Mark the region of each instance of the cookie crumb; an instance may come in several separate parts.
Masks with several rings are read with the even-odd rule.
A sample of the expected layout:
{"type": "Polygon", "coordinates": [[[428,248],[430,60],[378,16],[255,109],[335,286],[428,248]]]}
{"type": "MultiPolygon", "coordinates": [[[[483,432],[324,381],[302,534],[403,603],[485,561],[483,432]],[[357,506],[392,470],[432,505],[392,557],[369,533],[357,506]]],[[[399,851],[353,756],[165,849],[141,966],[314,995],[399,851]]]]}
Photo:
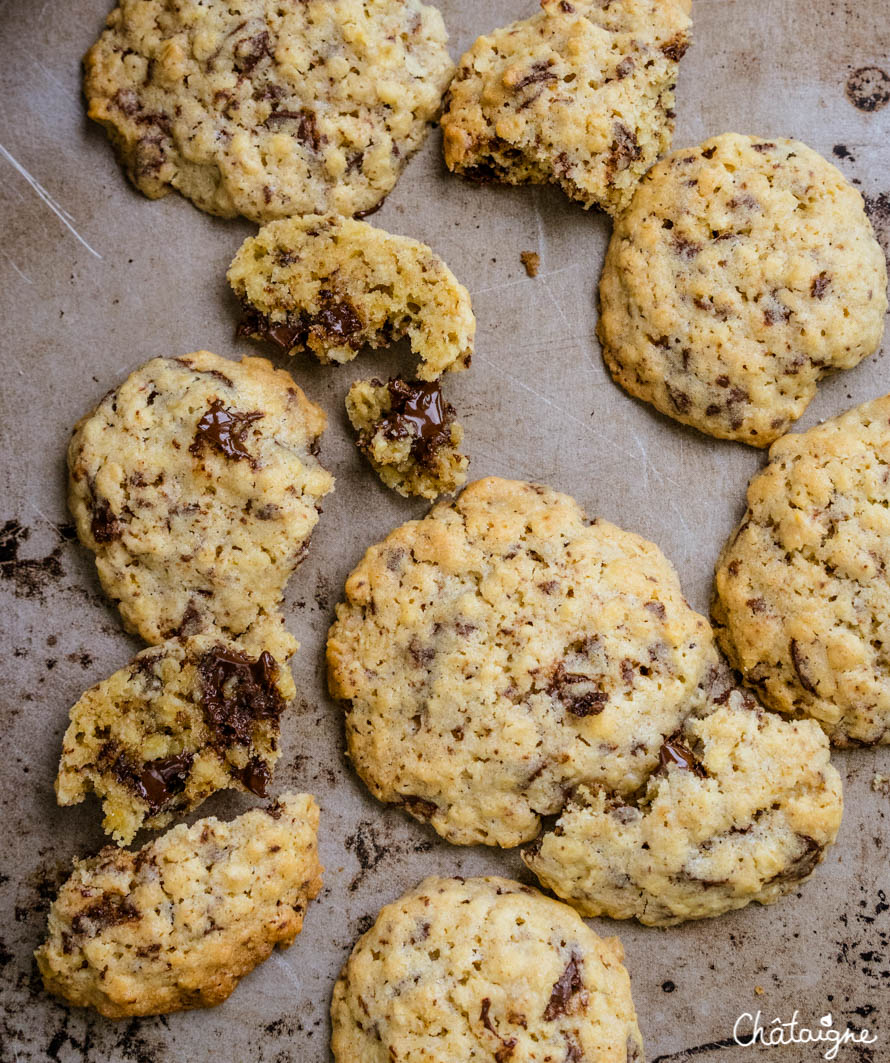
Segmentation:
{"type": "Polygon", "coordinates": [[[540,256],[537,252],[531,251],[524,251],[520,253],[520,259],[529,278],[533,278],[537,276],[540,268],[540,256]]]}
{"type": "Polygon", "coordinates": [[[761,996],[764,994],[764,990],[762,986],[758,985],[754,988],[755,995],[761,996]]]}
{"type": "Polygon", "coordinates": [[[872,787],[873,791],[886,797],[890,797],[890,776],[878,773],[876,773],[872,780],[872,787]]]}

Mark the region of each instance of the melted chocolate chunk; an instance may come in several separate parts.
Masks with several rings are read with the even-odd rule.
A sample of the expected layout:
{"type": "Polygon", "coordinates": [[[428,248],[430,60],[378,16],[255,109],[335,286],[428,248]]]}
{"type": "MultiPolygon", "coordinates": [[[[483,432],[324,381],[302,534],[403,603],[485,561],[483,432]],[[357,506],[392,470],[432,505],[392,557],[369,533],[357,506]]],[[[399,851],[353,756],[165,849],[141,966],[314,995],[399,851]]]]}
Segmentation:
{"type": "Polygon", "coordinates": [[[97,936],[109,927],[140,918],[139,913],[124,896],[112,894],[105,894],[99,900],[72,918],[72,931],[78,935],[97,936]]]}
{"type": "Polygon", "coordinates": [[[250,306],[245,306],[236,331],[237,336],[247,336],[267,341],[286,353],[295,348],[304,346],[308,333],[307,327],[299,317],[295,320],[290,314],[284,322],[274,322],[250,306]]]}
{"type": "Polygon", "coordinates": [[[807,675],[806,670],[807,659],[804,653],[802,652],[796,639],[791,639],[789,645],[789,650],[792,663],[800,683],[804,690],[813,695],[817,695],[818,691],[815,682],[807,675]]]}
{"type": "Polygon", "coordinates": [[[549,691],[552,696],[558,699],[571,714],[580,717],[596,716],[603,711],[610,696],[605,691],[594,689],[591,677],[582,674],[566,672],[564,663],[560,662],[556,667],[549,691]]]}
{"type": "Polygon", "coordinates": [[[209,408],[197,424],[195,438],[189,449],[191,454],[200,455],[205,445],[216,448],[228,458],[234,460],[245,459],[252,462],[252,458],[244,445],[244,437],[251,423],[263,418],[264,414],[257,412],[243,413],[225,408],[219,399],[214,399],[209,408]]]}
{"type": "Polygon", "coordinates": [[[267,764],[258,757],[253,757],[238,774],[238,778],[247,789],[259,797],[266,797],[268,785],[271,775],[267,764]]]}
{"type": "Polygon", "coordinates": [[[194,756],[190,752],[146,762],[140,766],[135,764],[124,754],[119,755],[112,766],[112,770],[117,779],[148,804],[152,812],[158,811],[175,796],[184,790],[194,756]]]}
{"type": "Polygon", "coordinates": [[[337,301],[331,292],[321,292],[320,296],[326,303],[322,309],[308,319],[310,329],[321,331],[328,336],[337,339],[348,340],[362,329],[362,322],[352,304],[345,300],[337,301]]]}
{"type": "Polygon", "coordinates": [[[799,839],[804,845],[804,851],[781,872],[768,881],[771,883],[791,883],[799,881],[809,876],[820,861],[823,849],[813,838],[805,835],[798,835],[799,839]]]}
{"type": "Polygon", "coordinates": [[[120,538],[122,533],[119,521],[113,512],[109,502],[104,499],[96,499],[92,504],[91,532],[93,539],[98,543],[106,543],[120,538]]]}
{"type": "Polygon", "coordinates": [[[671,765],[686,771],[692,772],[700,777],[705,777],[705,771],[696,761],[694,756],[690,749],[677,738],[671,738],[664,742],[659,752],[660,770],[667,770],[671,765]]]}
{"type": "Polygon", "coordinates": [[[261,719],[278,721],[284,706],[284,702],[275,684],[279,668],[270,653],[264,651],[256,661],[239,652],[219,646],[202,655],[198,665],[202,686],[201,703],[207,723],[218,746],[224,749],[236,744],[250,745],[254,724],[261,719]]]}
{"type": "Polygon", "coordinates": [[[411,454],[422,463],[428,462],[435,456],[435,452],[451,442],[450,426],[455,416],[455,409],[444,401],[439,382],[406,381],[396,378],[390,380],[388,386],[391,403],[390,411],[382,418],[377,427],[389,439],[411,438],[411,454]]]}
{"type": "Polygon", "coordinates": [[[685,34],[677,34],[661,47],[661,52],[670,60],[679,62],[683,57],[688,49],[690,41],[685,34]]]}
{"type": "Polygon", "coordinates": [[[582,977],[582,958],[574,951],[562,974],[553,986],[550,999],[543,1014],[544,1021],[553,1021],[559,1017],[567,1014],[569,1010],[573,1006],[576,996],[582,1007],[586,1002],[587,996],[582,977]]]}

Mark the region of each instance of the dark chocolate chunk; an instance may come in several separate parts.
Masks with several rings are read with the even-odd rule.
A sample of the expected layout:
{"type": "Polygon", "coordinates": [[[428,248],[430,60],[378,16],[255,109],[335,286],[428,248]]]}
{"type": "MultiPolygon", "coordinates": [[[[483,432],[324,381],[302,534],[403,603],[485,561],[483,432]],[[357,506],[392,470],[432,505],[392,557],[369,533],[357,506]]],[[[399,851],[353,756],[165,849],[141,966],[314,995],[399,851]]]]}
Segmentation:
{"type": "Polygon", "coordinates": [[[148,804],[152,812],[156,812],[184,789],[194,756],[191,752],[145,762],[140,767],[122,752],[113,763],[111,769],[116,778],[148,804]]]}
{"type": "Polygon", "coordinates": [[[532,66],[529,73],[520,79],[514,87],[514,91],[518,92],[529,85],[550,80],[557,80],[556,74],[549,69],[550,64],[546,61],[539,61],[532,66]]]}
{"type": "Polygon", "coordinates": [[[690,43],[688,37],[681,33],[676,35],[663,45],[661,48],[662,53],[670,60],[677,62],[682,59],[688,49],[690,43]]]}
{"type": "Polygon", "coordinates": [[[203,655],[197,665],[202,684],[201,705],[208,725],[218,746],[224,749],[236,744],[249,746],[256,721],[261,720],[278,720],[284,708],[284,701],[275,684],[279,668],[270,653],[264,651],[256,661],[239,652],[218,646],[203,655]]]}
{"type": "Polygon", "coordinates": [[[263,58],[271,55],[269,31],[264,30],[252,37],[240,39],[235,45],[233,51],[233,59],[235,68],[242,74],[250,74],[263,58]]]}
{"type": "Polygon", "coordinates": [[[276,109],[271,112],[266,120],[266,125],[289,121],[294,121],[298,123],[294,132],[295,138],[301,143],[309,147],[314,151],[318,151],[325,139],[320,133],[317,127],[316,113],[306,109],[295,111],[276,109]]]}
{"type": "Polygon", "coordinates": [[[609,149],[609,167],[614,171],[621,171],[627,169],[632,162],[640,158],[642,150],[633,131],[621,122],[614,122],[613,127],[613,140],[609,149]]]}
{"type": "Polygon", "coordinates": [[[697,762],[691,750],[676,737],[672,737],[664,742],[659,752],[660,770],[666,770],[672,766],[691,772],[701,777],[707,776],[704,770],[697,762]]]}
{"type": "Polygon", "coordinates": [[[804,846],[803,852],[782,871],[769,880],[767,884],[774,883],[792,883],[802,880],[811,874],[820,861],[823,849],[813,838],[805,835],[797,835],[804,846]]]}
{"type": "Polygon", "coordinates": [[[236,331],[237,336],[249,336],[270,342],[285,353],[294,348],[303,346],[309,331],[301,318],[289,314],[284,321],[274,322],[254,309],[246,306],[243,310],[242,316],[236,331]]]}
{"type": "Polygon", "coordinates": [[[362,322],[353,305],[345,300],[337,301],[332,293],[324,291],[319,296],[326,303],[316,314],[309,317],[308,322],[310,329],[322,331],[326,336],[347,341],[362,329],[362,322]]]}
{"type": "Polygon", "coordinates": [[[429,820],[437,813],[438,807],[432,802],[416,796],[402,796],[401,803],[411,814],[420,819],[429,820]]]}
{"type": "Polygon", "coordinates": [[[831,280],[830,276],[827,271],[823,271],[813,278],[810,290],[811,296],[817,299],[823,299],[826,292],[830,284],[831,280]]]}
{"type": "Polygon", "coordinates": [[[594,682],[590,676],[566,671],[564,663],[560,662],[556,667],[549,691],[551,695],[558,699],[573,716],[584,717],[597,715],[603,711],[609,698],[608,693],[594,687],[594,682]]]}
{"type": "Polygon", "coordinates": [[[91,533],[94,540],[98,543],[106,543],[120,538],[122,533],[120,524],[109,503],[106,499],[94,499],[92,504],[91,533]]]}
{"type": "Polygon", "coordinates": [[[75,934],[93,936],[101,934],[107,928],[140,918],[139,914],[125,896],[105,893],[100,899],[77,914],[72,920],[72,929],[75,934]]]}
{"type": "Polygon", "coordinates": [[[228,458],[235,460],[246,459],[252,462],[252,458],[244,445],[244,437],[250,425],[265,415],[259,412],[244,413],[225,408],[219,399],[214,399],[209,408],[197,424],[195,438],[189,449],[192,454],[200,455],[205,445],[216,448],[228,458]]]}
{"type": "Polygon", "coordinates": [[[792,663],[800,683],[804,690],[814,695],[818,695],[817,687],[815,683],[806,673],[806,666],[807,660],[805,654],[802,652],[796,639],[791,639],[789,645],[789,650],[792,663]]]}
{"type": "Polygon", "coordinates": [[[407,381],[397,378],[389,380],[390,409],[375,427],[375,431],[382,431],[387,439],[411,439],[411,453],[421,464],[430,462],[435,456],[436,451],[450,443],[451,436],[450,427],[455,415],[454,407],[444,401],[439,382],[407,381]]]}
{"type": "Polygon", "coordinates": [[[582,1006],[586,1004],[587,996],[582,977],[582,958],[577,953],[573,952],[562,974],[553,986],[550,999],[543,1014],[544,1021],[552,1021],[566,1014],[574,1005],[576,996],[582,1006]]]}
{"type": "Polygon", "coordinates": [[[238,772],[238,778],[246,788],[257,796],[262,797],[267,796],[267,789],[271,776],[269,769],[266,763],[258,757],[253,757],[245,767],[238,772]]]}

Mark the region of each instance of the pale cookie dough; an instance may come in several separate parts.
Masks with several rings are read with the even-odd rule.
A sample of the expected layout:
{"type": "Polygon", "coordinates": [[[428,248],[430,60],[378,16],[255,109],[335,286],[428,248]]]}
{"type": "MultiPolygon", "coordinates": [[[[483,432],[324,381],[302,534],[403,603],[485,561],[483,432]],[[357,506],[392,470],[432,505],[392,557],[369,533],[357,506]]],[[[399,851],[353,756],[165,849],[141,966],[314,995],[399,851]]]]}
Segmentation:
{"type": "Polygon", "coordinates": [[[404,524],[368,551],[349,579],[327,642],[331,694],[347,702],[346,729],[349,753],[356,770],[379,800],[401,804],[453,843],[513,846],[536,836],[540,816],[558,813],[577,784],[598,783],[623,794],[636,791],[655,767],[663,741],[680,727],[715,656],[709,625],[685,603],[674,568],[653,544],[603,521],[588,521],[574,500],[543,486],[491,478],[471,483],[455,501],[439,503],[426,518],[404,524]]]}
{"type": "Polygon", "coordinates": [[[277,610],[288,577],[306,553],[323,497],[333,488],[333,478],[314,457],[327,419],[321,409],[310,402],[288,374],[262,359],[248,358],[236,363],[203,351],[175,359],[156,358],[139,368],[76,426],[69,448],[69,504],[81,541],[94,552],[101,586],[119,606],[126,627],[154,645],[174,635],[190,635],[215,628],[232,637],[247,634],[245,647],[275,650],[275,641],[287,642],[277,610]]]}
{"type": "Polygon", "coordinates": [[[456,410],[444,399],[439,382],[407,381],[396,378],[385,384],[381,380],[355,381],[347,396],[346,407],[350,422],[358,434],[357,445],[366,456],[385,485],[405,496],[418,496],[433,500],[443,493],[452,493],[465,483],[469,459],[459,451],[464,429],[455,420],[456,410]]]}
{"type": "Polygon", "coordinates": [[[416,374],[423,380],[434,380],[444,371],[465,369],[470,365],[476,324],[468,292],[439,257],[425,244],[407,237],[394,235],[364,222],[332,216],[307,216],[270,223],[243,243],[229,269],[227,277],[245,312],[238,333],[269,342],[288,353],[309,350],[320,362],[341,364],[354,359],[363,346],[384,347],[408,336],[412,350],[421,360],[416,374]]]}
{"type": "Polygon", "coordinates": [[[306,907],[323,886],[317,848],[318,808],[310,794],[283,794],[270,806],[249,811],[228,824],[209,818],[178,826],[137,852],[108,847],[96,857],[75,863],[74,872],[61,889],[49,913],[47,941],[35,952],[46,989],[73,1004],[92,1007],[108,1018],[147,1015],[218,1005],[230,995],[241,978],[267,959],[276,945],[287,947],[301,930],[306,907]]]}
{"type": "Polygon", "coordinates": [[[548,832],[522,857],[541,882],[577,908],[583,916],[634,917],[647,925],[669,925],[691,919],[717,916],[755,901],[768,905],[794,889],[811,874],[838,833],[843,807],[841,779],[829,760],[829,741],[812,721],[792,721],[765,711],[747,691],[736,688],[727,669],[720,669],[710,684],[708,701],[662,748],[659,767],[634,799],[618,798],[599,790],[580,788],[552,831],[548,832]]]}
{"type": "Polygon", "coordinates": [[[142,827],[159,828],[198,806],[218,789],[233,788],[263,796],[280,753],[278,743],[281,715],[296,693],[288,666],[266,651],[255,657],[245,654],[239,645],[207,635],[175,640],[143,651],[127,666],[87,691],[72,708],[55,786],[59,805],[79,804],[91,790],[101,799],[105,816],[102,827],[121,844],[128,844],[142,827]]]}
{"type": "Polygon", "coordinates": [[[764,446],[782,435],[813,399],[819,379],[831,370],[853,367],[879,346],[887,305],[885,260],[864,210],[862,197],[829,162],[798,141],[723,134],[695,148],[678,151],[654,166],[641,184],[628,211],[616,222],[601,278],[599,334],[607,367],[621,387],[674,419],[714,436],[764,446]]]}
{"type": "Polygon", "coordinates": [[[787,435],[772,446],[767,466],[749,483],[746,516],[718,559],[712,609],[718,639],[733,664],[771,709],[818,720],[835,745],[890,743],[890,509],[890,395],[851,410],[804,433],[787,435]]]}
{"type": "Polygon", "coordinates": [[[374,925],[356,944],[335,985],[331,1009],[333,1055],[337,1063],[453,1063],[469,1061],[493,1063],[643,1063],[644,1055],[621,944],[617,938],[601,939],[570,908],[514,881],[495,877],[467,879],[430,877],[409,893],[381,910],[374,925]]]}
{"type": "Polygon", "coordinates": [[[121,0],[108,19],[105,31],[86,57],[85,91],[90,117],[104,125],[132,182],[146,195],[156,199],[174,188],[209,213],[229,217],[241,214],[259,223],[273,218],[327,210],[348,214],[374,210],[394,186],[409,157],[423,141],[453,72],[444,24],[437,9],[416,0],[301,0],[284,4],[268,0],[176,0],[121,0]]]}
{"type": "Polygon", "coordinates": [[[553,183],[586,207],[597,206],[614,215],[626,207],[640,178],[670,145],[674,124],[674,90],[679,62],[689,45],[691,24],[686,5],[674,0],[613,0],[608,4],[543,3],[544,11],[479,38],[461,60],[448,94],[442,122],[445,161],[451,171],[472,178],[510,183],[553,183]]]}

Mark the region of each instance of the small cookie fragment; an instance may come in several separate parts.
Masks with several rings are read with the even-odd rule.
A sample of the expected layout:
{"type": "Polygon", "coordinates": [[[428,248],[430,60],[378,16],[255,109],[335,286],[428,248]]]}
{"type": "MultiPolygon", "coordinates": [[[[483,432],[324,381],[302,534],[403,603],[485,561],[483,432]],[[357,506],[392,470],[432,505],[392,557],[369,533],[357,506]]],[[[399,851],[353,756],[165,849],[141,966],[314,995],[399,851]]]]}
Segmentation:
{"type": "Polygon", "coordinates": [[[104,126],[133,184],[152,199],[175,189],[209,213],[229,217],[240,214],[259,223],[278,217],[329,210],[345,214],[374,210],[393,187],[410,156],[424,140],[453,72],[440,11],[417,0],[302,0],[284,5],[273,0],[176,0],[120,0],[108,18],[105,31],[86,56],[84,89],[90,117],[104,126]]]}
{"type": "Polygon", "coordinates": [[[535,278],[538,274],[540,266],[540,256],[537,252],[531,251],[524,251],[520,253],[520,259],[528,277],[535,278]]]}
{"type": "Polygon", "coordinates": [[[768,465],[749,482],[746,515],[717,562],[712,610],[718,640],[730,660],[769,708],[798,717],[813,717],[837,746],[890,743],[890,587],[886,574],[890,560],[890,395],[864,404],[803,433],[787,435],[771,446],[768,465]]]}
{"type": "Polygon", "coordinates": [[[416,372],[422,380],[435,380],[442,372],[466,369],[470,364],[476,325],[468,291],[427,245],[407,237],[394,235],[361,221],[317,214],[272,222],[242,244],[226,275],[245,312],[238,333],[271,343],[287,353],[309,350],[322,364],[350,362],[364,346],[380,348],[408,336],[412,351],[422,360],[416,372]]]}
{"type": "Polygon", "coordinates": [[[686,604],[674,569],[656,546],[601,520],[588,521],[574,499],[539,485],[487,477],[468,486],[455,501],[438,503],[423,520],[408,521],[371,549],[350,575],[327,642],[330,693],[346,702],[346,729],[350,760],[376,798],[401,805],[453,843],[512,846],[534,838],[542,816],[560,812],[572,788],[587,781],[632,794],[655,767],[663,741],[681,726],[716,655],[708,624],[686,604]]]}
{"type": "Polygon", "coordinates": [[[279,718],[296,692],[288,667],[266,651],[252,658],[236,644],[208,636],[172,640],[138,654],[132,663],[86,692],[72,708],[56,782],[58,804],[77,805],[93,790],[103,802],[103,828],[121,844],[129,844],[140,828],[163,828],[176,816],[191,811],[219,789],[234,788],[264,797],[278,755],[279,718]]]}
{"type": "Polygon", "coordinates": [[[662,748],[660,766],[637,797],[626,799],[581,787],[553,829],[522,857],[542,882],[588,917],[635,918],[647,925],[670,925],[691,919],[713,917],[752,903],[771,904],[808,878],[839,831],[843,806],[841,779],[829,760],[829,744],[819,727],[811,721],[791,721],[765,711],[747,691],[736,688],[726,668],[711,681],[707,702],[662,748]]]}
{"type": "Polygon", "coordinates": [[[77,424],[69,448],[69,504],[81,541],[93,552],[103,589],[118,604],[126,627],[154,645],[174,636],[217,630],[233,637],[249,636],[245,647],[274,650],[282,620],[277,611],[289,575],[305,555],[322,499],[333,487],[333,478],[315,458],[326,420],[324,412],[307,398],[287,373],[263,359],[247,358],[237,363],[202,350],[180,358],[151,360],[136,371],[77,424]]]}
{"type": "Polygon", "coordinates": [[[211,817],[189,826],[179,825],[137,852],[108,847],[93,858],[77,862],[49,912],[47,941],[34,954],[46,989],[77,1006],[91,1006],[108,1018],[149,1015],[218,1005],[230,995],[241,978],[267,959],[276,945],[287,947],[301,930],[307,905],[320,891],[322,870],[317,853],[318,806],[310,795],[286,793],[266,808],[253,809],[227,824],[211,817]]]}
{"type": "Polygon", "coordinates": [[[463,427],[455,421],[455,410],[443,397],[439,382],[407,381],[396,377],[384,385],[380,380],[358,381],[351,387],[346,400],[347,411],[351,424],[358,433],[357,446],[368,458],[384,484],[406,497],[414,495],[430,499],[452,492],[465,483],[469,459],[458,451],[463,438],[463,427]]]}
{"type": "Polygon", "coordinates": [[[553,183],[587,208],[597,206],[615,216],[626,207],[640,178],[670,144],[674,123],[674,91],[679,61],[689,45],[691,23],[686,6],[677,0],[616,0],[608,4],[545,3],[542,12],[480,37],[463,57],[447,95],[442,123],[445,160],[449,170],[475,180],[495,180],[511,184],[553,183]]]}
{"type": "Polygon", "coordinates": [[[496,877],[463,879],[430,877],[404,896],[383,908],[373,926],[356,944],[335,985],[331,1007],[333,1056],[337,1063],[427,1063],[431,1061],[582,1061],[594,1063],[644,1063],[643,1047],[621,944],[617,938],[600,939],[570,908],[514,881],[496,877]]]}
{"type": "Polygon", "coordinates": [[[782,435],[809,405],[824,374],[856,365],[880,345],[887,305],[887,265],[864,209],[862,197],[829,162],[798,141],[726,134],[677,152],[653,166],[613,230],[600,283],[599,335],[607,368],[624,389],[670,417],[710,435],[763,447],[782,435]]]}

